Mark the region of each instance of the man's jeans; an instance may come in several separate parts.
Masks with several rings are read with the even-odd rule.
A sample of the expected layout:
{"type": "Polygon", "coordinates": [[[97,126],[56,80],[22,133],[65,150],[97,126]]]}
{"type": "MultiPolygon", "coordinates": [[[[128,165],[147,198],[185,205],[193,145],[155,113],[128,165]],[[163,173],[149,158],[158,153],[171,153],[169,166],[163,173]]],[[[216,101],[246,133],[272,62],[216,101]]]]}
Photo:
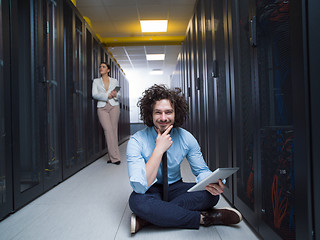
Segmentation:
{"type": "Polygon", "coordinates": [[[132,211],[141,218],[155,225],[163,227],[188,228],[189,229],[198,229],[200,224],[200,211],[202,211],[210,209],[217,204],[220,196],[212,196],[209,192],[205,191],[187,192],[188,189],[195,185],[195,183],[185,183],[181,180],[169,185],[168,192],[168,202],[162,201],[162,184],[155,184],[149,188],[149,190],[144,194],[140,194],[133,192],[132,193],[129,199],[129,204],[132,211]]]}

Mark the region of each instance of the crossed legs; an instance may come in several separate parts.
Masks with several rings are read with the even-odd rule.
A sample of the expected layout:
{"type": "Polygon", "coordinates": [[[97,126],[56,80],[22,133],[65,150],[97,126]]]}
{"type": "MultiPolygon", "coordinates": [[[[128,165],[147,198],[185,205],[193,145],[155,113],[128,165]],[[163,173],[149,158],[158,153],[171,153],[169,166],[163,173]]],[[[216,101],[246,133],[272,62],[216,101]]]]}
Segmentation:
{"type": "Polygon", "coordinates": [[[201,211],[210,209],[217,204],[220,196],[214,196],[206,191],[191,192],[187,192],[188,189],[192,187],[195,183],[186,183],[179,181],[170,185],[169,186],[169,202],[162,201],[162,185],[155,184],[144,194],[132,193],[129,199],[129,204],[132,211],[141,218],[155,225],[163,227],[170,227],[194,229],[198,229],[200,224],[201,211]]]}

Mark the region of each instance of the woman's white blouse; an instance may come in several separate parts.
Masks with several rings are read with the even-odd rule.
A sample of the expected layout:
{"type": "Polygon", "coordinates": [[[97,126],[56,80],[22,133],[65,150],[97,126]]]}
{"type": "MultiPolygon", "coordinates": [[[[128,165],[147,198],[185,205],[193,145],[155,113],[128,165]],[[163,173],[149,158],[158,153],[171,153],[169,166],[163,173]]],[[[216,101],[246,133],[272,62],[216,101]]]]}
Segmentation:
{"type": "Polygon", "coordinates": [[[108,103],[109,101],[110,105],[115,106],[119,105],[119,99],[121,96],[120,91],[118,91],[117,96],[114,98],[109,99],[108,96],[112,90],[114,90],[115,87],[119,86],[119,83],[117,79],[109,77],[110,83],[109,81],[109,86],[108,90],[105,89],[102,78],[101,77],[93,80],[92,91],[92,97],[97,100],[98,100],[97,105],[98,108],[101,108],[105,106],[107,101],[108,103]]]}

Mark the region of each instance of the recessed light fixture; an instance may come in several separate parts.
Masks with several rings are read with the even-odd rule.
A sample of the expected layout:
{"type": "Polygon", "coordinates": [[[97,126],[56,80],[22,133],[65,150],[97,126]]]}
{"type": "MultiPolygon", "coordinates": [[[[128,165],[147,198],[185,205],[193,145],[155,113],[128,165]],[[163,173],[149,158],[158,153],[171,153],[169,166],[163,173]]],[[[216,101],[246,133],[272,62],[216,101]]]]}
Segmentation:
{"type": "Polygon", "coordinates": [[[168,20],[140,20],[141,28],[142,32],[167,32],[167,26],[168,20]]]}
{"type": "Polygon", "coordinates": [[[146,54],[146,59],[149,61],[160,60],[164,60],[165,58],[165,54],[146,54]]]}
{"type": "Polygon", "coordinates": [[[154,69],[148,73],[151,75],[163,75],[163,70],[159,69],[154,69]]]}

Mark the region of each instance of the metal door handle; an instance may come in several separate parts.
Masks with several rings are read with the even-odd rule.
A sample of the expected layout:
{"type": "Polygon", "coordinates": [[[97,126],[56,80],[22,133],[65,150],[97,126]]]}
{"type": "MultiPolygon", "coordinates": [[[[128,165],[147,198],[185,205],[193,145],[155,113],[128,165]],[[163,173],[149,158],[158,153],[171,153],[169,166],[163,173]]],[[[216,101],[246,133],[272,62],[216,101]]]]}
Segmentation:
{"type": "Polygon", "coordinates": [[[252,47],[256,47],[257,42],[255,41],[257,41],[256,36],[256,16],[253,16],[253,17],[250,21],[251,34],[250,38],[250,42],[252,47]]]}

